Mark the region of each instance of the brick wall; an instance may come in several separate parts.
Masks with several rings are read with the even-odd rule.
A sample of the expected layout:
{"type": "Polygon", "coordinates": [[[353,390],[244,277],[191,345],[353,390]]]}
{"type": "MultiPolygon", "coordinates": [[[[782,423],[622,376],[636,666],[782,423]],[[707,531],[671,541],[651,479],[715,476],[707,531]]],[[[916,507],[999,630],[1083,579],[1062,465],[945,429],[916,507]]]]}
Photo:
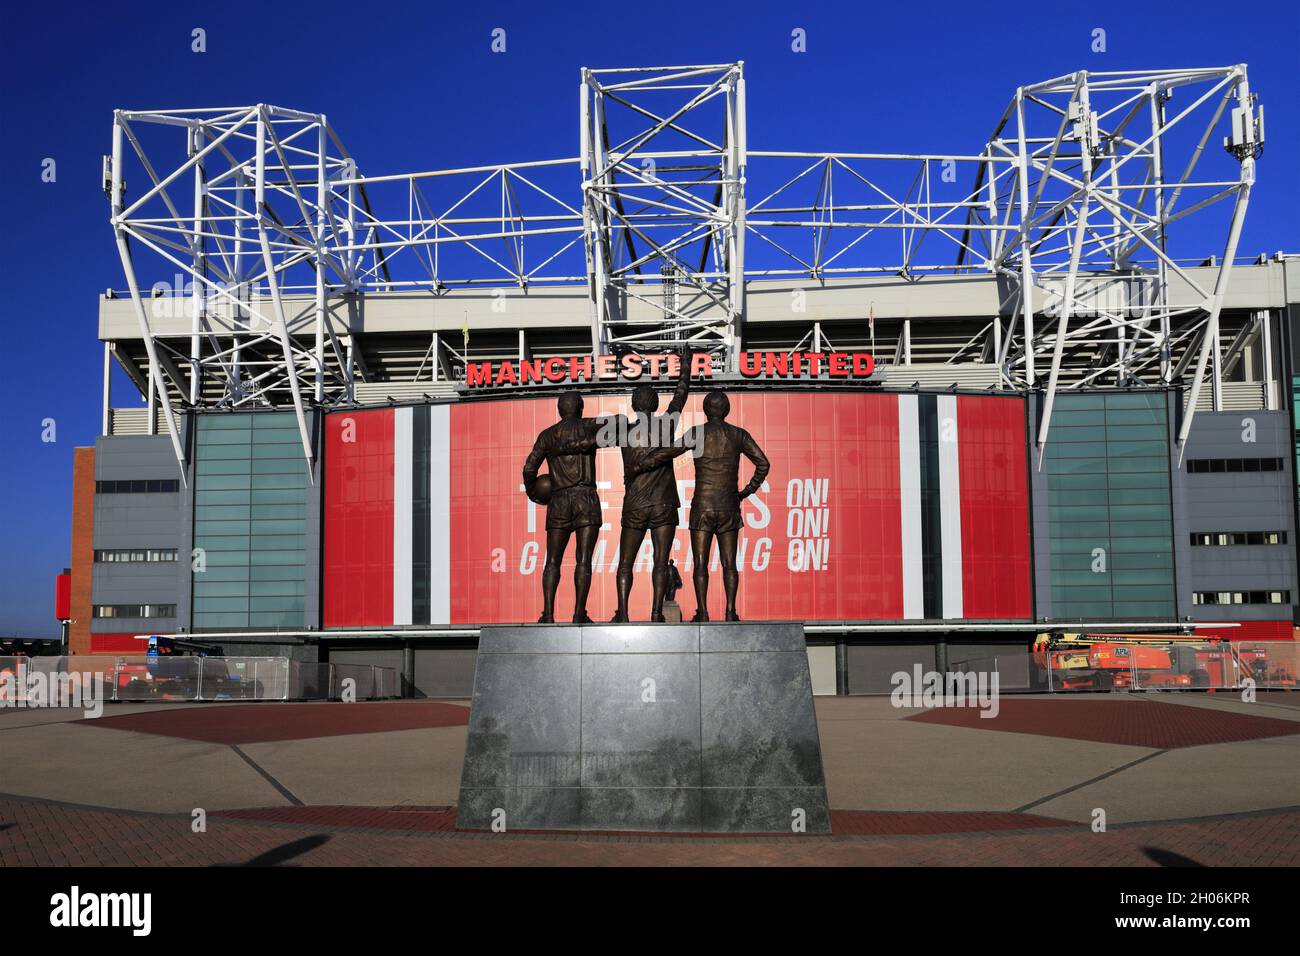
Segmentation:
{"type": "Polygon", "coordinates": [[[93,536],[95,495],[95,449],[91,447],[79,447],[74,450],[74,471],[71,552],[71,609],[72,621],[69,627],[69,651],[73,654],[91,654],[92,581],[94,553],[93,536]]]}

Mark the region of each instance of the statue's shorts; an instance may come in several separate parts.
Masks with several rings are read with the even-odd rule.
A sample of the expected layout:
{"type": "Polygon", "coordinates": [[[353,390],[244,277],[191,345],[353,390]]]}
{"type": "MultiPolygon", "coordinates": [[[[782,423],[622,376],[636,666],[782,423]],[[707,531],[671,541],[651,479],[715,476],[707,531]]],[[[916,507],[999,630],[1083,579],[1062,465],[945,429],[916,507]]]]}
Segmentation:
{"type": "Polygon", "coordinates": [[[668,525],[676,526],[678,519],[678,508],[671,504],[658,504],[629,509],[625,507],[621,516],[621,527],[627,529],[638,529],[649,530],[668,525]]]}
{"type": "Polygon", "coordinates": [[[603,520],[599,498],[594,487],[587,484],[556,490],[547,505],[546,524],[547,531],[559,530],[572,531],[585,527],[602,524],[603,520]]]}
{"type": "Polygon", "coordinates": [[[742,520],[740,510],[715,511],[691,509],[689,526],[692,531],[706,531],[719,534],[737,531],[742,527],[742,520]]]}

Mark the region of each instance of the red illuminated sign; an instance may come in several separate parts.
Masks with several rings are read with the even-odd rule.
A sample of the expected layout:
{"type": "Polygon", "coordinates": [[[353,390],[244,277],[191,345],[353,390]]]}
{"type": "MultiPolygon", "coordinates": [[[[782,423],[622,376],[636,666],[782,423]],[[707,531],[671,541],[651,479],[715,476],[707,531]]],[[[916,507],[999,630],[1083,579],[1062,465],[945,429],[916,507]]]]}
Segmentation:
{"type": "MultiPolygon", "coordinates": [[[[511,361],[466,363],[466,385],[471,388],[609,381],[639,382],[672,379],[679,374],[680,358],[675,354],[628,354],[621,356],[605,354],[511,361]]],[[[739,372],[744,378],[780,379],[864,379],[875,373],[874,358],[867,352],[772,352],[743,352],[739,358],[739,372]]],[[[707,354],[694,354],[691,358],[691,376],[696,379],[711,378],[714,370],[707,354]]]]}

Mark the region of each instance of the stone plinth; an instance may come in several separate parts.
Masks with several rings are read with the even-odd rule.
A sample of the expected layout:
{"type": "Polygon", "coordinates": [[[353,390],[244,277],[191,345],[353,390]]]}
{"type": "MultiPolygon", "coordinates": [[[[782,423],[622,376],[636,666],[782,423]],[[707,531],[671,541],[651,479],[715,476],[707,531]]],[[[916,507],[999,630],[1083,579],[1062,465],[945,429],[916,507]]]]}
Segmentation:
{"type": "Polygon", "coordinates": [[[791,832],[797,820],[808,833],[829,832],[830,824],[804,637],[800,624],[733,623],[727,624],[538,625],[482,628],[457,822],[460,828],[488,829],[503,810],[505,829],[608,830],[664,832],[791,832]]]}

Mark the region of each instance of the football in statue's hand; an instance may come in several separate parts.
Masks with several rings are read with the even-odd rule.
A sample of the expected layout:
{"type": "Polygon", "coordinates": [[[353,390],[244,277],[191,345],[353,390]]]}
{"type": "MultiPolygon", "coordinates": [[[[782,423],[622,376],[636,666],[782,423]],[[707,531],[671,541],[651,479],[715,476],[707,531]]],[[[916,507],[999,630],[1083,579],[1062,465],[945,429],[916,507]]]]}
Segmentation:
{"type": "Polygon", "coordinates": [[[553,480],[549,474],[542,474],[533,482],[531,498],[535,501],[543,505],[549,504],[554,488],[553,480]]]}

